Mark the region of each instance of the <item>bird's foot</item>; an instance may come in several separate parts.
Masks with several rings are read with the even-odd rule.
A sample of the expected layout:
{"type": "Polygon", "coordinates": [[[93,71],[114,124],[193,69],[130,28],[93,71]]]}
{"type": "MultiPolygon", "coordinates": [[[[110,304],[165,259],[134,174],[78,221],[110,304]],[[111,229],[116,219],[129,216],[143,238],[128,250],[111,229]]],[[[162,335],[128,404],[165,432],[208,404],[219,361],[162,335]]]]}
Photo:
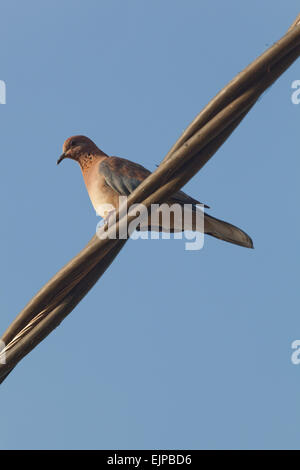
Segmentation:
{"type": "Polygon", "coordinates": [[[115,220],[115,213],[116,213],[115,209],[108,211],[103,219],[104,231],[108,230],[109,225],[111,225],[113,224],[115,220]],[[114,220],[112,220],[113,218],[114,220]]]}

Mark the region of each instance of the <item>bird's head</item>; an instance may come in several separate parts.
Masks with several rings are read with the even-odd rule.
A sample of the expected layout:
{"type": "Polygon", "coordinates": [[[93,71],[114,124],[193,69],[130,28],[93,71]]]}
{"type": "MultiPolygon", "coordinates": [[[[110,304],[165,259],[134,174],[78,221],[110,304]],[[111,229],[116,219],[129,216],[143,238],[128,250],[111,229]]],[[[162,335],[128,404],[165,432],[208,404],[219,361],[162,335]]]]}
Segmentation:
{"type": "Polygon", "coordinates": [[[59,164],[63,159],[68,158],[72,159],[76,161],[80,161],[80,157],[86,156],[86,155],[102,153],[93,141],[87,137],[82,135],[77,135],[67,138],[63,145],[63,151],[62,155],[58,158],[57,164],[59,164]]]}

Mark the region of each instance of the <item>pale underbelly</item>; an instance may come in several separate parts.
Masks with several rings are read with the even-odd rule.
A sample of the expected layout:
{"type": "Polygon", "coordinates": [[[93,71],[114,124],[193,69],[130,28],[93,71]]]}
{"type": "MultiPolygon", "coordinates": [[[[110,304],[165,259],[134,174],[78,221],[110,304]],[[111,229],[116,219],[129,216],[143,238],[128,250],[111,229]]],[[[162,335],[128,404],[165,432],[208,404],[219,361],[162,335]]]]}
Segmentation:
{"type": "Polygon", "coordinates": [[[112,211],[118,207],[118,196],[112,189],[108,188],[103,191],[99,191],[97,184],[88,191],[90,199],[95,210],[96,214],[104,218],[112,211]]]}

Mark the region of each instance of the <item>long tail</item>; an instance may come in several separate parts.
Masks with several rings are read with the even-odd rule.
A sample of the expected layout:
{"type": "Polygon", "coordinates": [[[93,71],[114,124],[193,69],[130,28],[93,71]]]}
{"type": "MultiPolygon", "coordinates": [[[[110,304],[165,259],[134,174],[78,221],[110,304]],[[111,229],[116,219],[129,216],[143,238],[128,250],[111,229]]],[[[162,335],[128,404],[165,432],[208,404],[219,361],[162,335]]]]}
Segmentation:
{"type": "Polygon", "coordinates": [[[220,220],[209,215],[205,213],[204,218],[204,232],[216,238],[241,246],[250,248],[254,248],[252,240],[249,235],[239,228],[227,222],[220,220]]]}
{"type": "Polygon", "coordinates": [[[146,231],[171,232],[181,232],[184,230],[189,230],[203,232],[214,237],[228,242],[234,244],[249,248],[253,248],[253,243],[249,235],[239,228],[229,223],[213,217],[203,212],[197,205],[191,204],[189,206],[185,206],[185,215],[190,215],[186,220],[184,216],[184,226],[181,214],[182,214],[179,210],[179,216],[174,213],[172,218],[167,217],[165,222],[160,218],[159,222],[154,225],[150,218],[145,220],[140,226],[139,230],[146,231]],[[197,218],[197,213],[201,217],[197,218]]]}

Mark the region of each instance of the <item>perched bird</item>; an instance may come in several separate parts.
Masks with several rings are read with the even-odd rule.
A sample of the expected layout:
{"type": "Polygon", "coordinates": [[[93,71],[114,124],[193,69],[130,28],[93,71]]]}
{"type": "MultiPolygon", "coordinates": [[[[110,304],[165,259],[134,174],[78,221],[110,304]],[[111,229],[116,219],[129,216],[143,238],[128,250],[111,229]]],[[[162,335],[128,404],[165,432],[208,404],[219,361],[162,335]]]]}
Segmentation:
{"type": "MultiPolygon", "coordinates": [[[[63,159],[68,158],[77,161],[80,165],[87,190],[92,203],[97,213],[102,217],[107,217],[107,212],[106,207],[111,206],[117,209],[119,205],[119,196],[128,196],[151,172],[141,165],[122,158],[109,156],[99,149],[93,141],[85,136],[78,135],[68,138],[63,145],[63,153],[56,163],[59,164],[63,159]]],[[[215,218],[205,213],[204,216],[204,233],[225,241],[238,245],[250,248],[253,248],[253,243],[250,237],[243,231],[237,227],[227,222],[215,218]]],[[[199,201],[191,197],[182,191],[178,191],[166,202],[171,205],[176,203],[182,205],[189,204],[196,211],[196,205],[201,203],[199,201]]],[[[197,227],[193,226],[191,230],[197,230],[197,227]]]]}

